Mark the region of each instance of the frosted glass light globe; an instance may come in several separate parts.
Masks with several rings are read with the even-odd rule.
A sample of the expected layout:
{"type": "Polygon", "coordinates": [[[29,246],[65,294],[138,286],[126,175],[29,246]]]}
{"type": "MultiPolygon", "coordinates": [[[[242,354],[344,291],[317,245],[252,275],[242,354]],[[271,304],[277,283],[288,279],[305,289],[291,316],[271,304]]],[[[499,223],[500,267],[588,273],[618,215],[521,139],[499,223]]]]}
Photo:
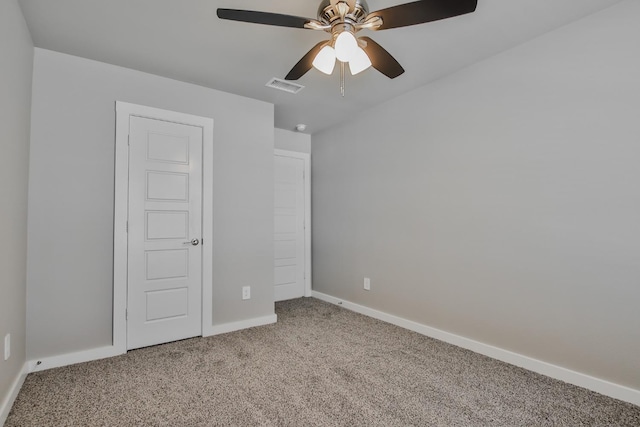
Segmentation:
{"type": "Polygon", "coordinates": [[[326,74],[331,75],[333,71],[335,65],[336,59],[336,55],[334,49],[330,46],[324,46],[316,56],[312,63],[313,67],[326,74]]]}
{"type": "Polygon", "coordinates": [[[355,53],[352,57],[349,63],[350,70],[352,75],[355,75],[367,69],[372,65],[370,60],[367,54],[362,48],[358,47],[355,53]]]}
{"type": "Polygon", "coordinates": [[[344,31],[338,35],[335,44],[335,53],[338,60],[342,62],[349,62],[353,56],[357,52],[358,46],[356,39],[352,33],[348,31],[344,31]]]}

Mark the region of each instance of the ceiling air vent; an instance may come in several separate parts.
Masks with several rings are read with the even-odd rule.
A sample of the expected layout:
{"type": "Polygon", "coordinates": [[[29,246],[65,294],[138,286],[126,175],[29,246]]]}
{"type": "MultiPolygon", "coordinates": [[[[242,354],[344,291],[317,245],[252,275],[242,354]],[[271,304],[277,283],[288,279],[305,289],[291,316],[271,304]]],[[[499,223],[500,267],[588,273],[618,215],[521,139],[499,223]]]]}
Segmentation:
{"type": "Polygon", "coordinates": [[[277,78],[272,78],[265,86],[280,90],[291,93],[296,94],[304,88],[304,86],[297,84],[284,80],[277,78]]]}

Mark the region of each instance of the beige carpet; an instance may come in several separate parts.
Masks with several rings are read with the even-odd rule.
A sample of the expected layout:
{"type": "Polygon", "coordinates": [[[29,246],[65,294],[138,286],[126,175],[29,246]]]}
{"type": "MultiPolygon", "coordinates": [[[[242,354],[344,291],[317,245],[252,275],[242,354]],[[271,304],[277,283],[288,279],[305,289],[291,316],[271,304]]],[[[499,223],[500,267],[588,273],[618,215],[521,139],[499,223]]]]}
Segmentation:
{"type": "Polygon", "coordinates": [[[314,299],[302,299],[277,304],[278,324],[207,338],[199,338],[133,351],[119,357],[51,370],[29,375],[7,420],[6,426],[359,426],[640,426],[640,408],[503,363],[354,313],[314,299]]]}

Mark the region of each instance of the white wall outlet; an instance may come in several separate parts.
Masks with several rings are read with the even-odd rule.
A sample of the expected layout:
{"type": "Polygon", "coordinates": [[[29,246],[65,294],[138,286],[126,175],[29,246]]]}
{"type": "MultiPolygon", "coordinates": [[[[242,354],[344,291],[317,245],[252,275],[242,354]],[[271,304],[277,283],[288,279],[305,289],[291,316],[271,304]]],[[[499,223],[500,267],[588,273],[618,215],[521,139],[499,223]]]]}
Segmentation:
{"type": "Polygon", "coordinates": [[[251,298],[251,292],[250,286],[244,286],[242,289],[242,298],[243,300],[247,300],[251,298]]]}
{"type": "Polygon", "coordinates": [[[11,337],[10,334],[6,334],[5,338],[4,339],[4,359],[5,361],[9,359],[10,357],[10,341],[11,337]]]}
{"type": "Polygon", "coordinates": [[[371,283],[370,278],[366,278],[365,276],[364,281],[364,289],[368,291],[371,290],[371,283]]]}

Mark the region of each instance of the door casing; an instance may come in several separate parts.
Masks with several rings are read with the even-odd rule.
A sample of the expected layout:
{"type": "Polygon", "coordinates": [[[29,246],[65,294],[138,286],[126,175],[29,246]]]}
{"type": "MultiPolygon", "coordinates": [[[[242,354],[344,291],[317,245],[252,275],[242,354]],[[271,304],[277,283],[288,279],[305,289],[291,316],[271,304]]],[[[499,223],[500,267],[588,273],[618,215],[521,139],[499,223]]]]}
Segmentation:
{"type": "Polygon", "coordinates": [[[115,193],[114,224],[113,312],[113,346],[115,351],[121,354],[127,351],[127,322],[126,318],[127,298],[127,277],[128,241],[127,234],[129,171],[129,153],[128,146],[130,117],[134,116],[201,127],[203,131],[202,231],[202,335],[209,335],[212,328],[213,273],[212,269],[213,251],[213,119],[133,104],[117,101],[116,106],[115,193]]]}

